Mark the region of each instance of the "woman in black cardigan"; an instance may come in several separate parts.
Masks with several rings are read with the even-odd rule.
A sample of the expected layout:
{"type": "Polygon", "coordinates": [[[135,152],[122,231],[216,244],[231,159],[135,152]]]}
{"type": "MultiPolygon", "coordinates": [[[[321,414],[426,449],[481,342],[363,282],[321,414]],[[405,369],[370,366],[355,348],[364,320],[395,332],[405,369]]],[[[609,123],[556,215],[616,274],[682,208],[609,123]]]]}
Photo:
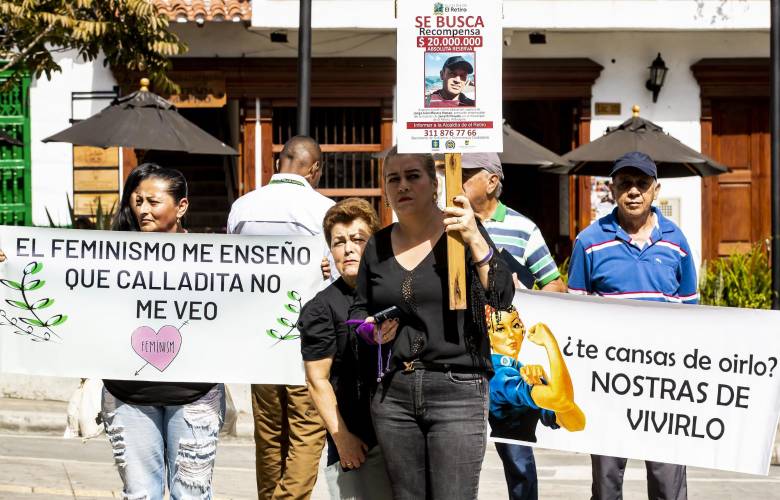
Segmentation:
{"type": "Polygon", "coordinates": [[[392,306],[400,308],[400,321],[395,340],[385,347],[380,366],[382,381],[372,399],[372,414],[378,439],[384,453],[395,499],[476,499],[480,472],[485,450],[488,403],[488,381],[492,368],[484,313],[486,303],[500,309],[510,306],[514,291],[512,278],[481,224],[477,221],[466,196],[456,196],[442,212],[436,204],[437,185],[433,157],[425,154],[398,154],[394,148],[384,162],[385,195],[399,221],[377,232],[368,243],[364,252],[357,282],[357,298],[350,317],[373,320],[371,315],[392,306]],[[448,276],[446,232],[460,232],[466,247],[466,275],[468,304],[466,311],[450,311],[448,305],[448,276]]]}

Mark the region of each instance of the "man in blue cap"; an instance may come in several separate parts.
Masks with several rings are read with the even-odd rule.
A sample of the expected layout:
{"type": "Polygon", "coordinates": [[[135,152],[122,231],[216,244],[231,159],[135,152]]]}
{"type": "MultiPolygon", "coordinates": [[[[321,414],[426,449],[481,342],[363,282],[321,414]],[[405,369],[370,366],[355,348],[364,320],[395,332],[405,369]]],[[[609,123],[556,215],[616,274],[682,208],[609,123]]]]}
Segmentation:
{"type": "MultiPolygon", "coordinates": [[[[495,153],[463,153],[462,158],[463,189],[477,215],[516,278],[516,287],[531,289],[535,286],[544,291],[555,292],[566,292],[566,287],[561,278],[561,274],[538,226],[530,219],[499,201],[503,188],[504,174],[499,156],[495,153]]],[[[496,449],[503,464],[510,500],[538,500],[538,482],[533,447],[523,445],[495,442],[496,449]]],[[[546,417],[538,409],[522,409],[532,419],[540,419],[545,425],[557,427],[554,414],[547,412],[546,417]]],[[[497,400],[492,393],[491,403],[494,407],[497,400]]],[[[496,420],[491,420],[492,426],[496,420]]]]}
{"type": "MultiPolygon", "coordinates": [[[[657,167],[650,157],[640,152],[630,152],[615,161],[610,174],[613,180],[611,190],[617,206],[612,213],[590,225],[577,236],[570,263],[568,289],[569,293],[595,295],[618,298],[694,304],[698,302],[696,271],[688,242],[680,229],[651,205],[658,195],[660,187],[657,180],[657,167]]],[[[687,500],[686,470],[685,466],[646,461],[649,499],[687,500]]],[[[612,500],[622,498],[622,485],[626,462],[626,458],[592,455],[592,500],[612,500]]]]}
{"type": "Polygon", "coordinates": [[[442,107],[475,106],[476,104],[474,100],[467,97],[463,92],[466,88],[469,82],[469,77],[474,71],[473,66],[465,59],[461,56],[452,56],[446,60],[440,72],[440,76],[443,83],[442,89],[433,92],[426,99],[426,107],[442,107]]]}

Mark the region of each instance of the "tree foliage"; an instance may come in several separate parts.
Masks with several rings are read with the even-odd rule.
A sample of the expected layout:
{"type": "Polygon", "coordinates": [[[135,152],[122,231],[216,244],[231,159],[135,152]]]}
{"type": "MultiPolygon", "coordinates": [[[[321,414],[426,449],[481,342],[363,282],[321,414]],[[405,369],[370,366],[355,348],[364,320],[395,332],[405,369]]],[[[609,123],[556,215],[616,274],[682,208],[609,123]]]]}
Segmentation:
{"type": "Polygon", "coordinates": [[[186,48],[169,29],[168,19],[159,13],[151,0],[0,0],[0,57],[5,62],[0,64],[0,71],[9,70],[13,72],[6,85],[13,84],[22,75],[29,72],[37,78],[44,74],[50,79],[52,73],[62,71],[54,57],[55,51],[76,50],[85,61],[95,60],[101,52],[105,55],[105,64],[147,74],[158,87],[165,90],[173,90],[177,86],[165,75],[170,66],[169,57],[185,52],[186,48]]]}

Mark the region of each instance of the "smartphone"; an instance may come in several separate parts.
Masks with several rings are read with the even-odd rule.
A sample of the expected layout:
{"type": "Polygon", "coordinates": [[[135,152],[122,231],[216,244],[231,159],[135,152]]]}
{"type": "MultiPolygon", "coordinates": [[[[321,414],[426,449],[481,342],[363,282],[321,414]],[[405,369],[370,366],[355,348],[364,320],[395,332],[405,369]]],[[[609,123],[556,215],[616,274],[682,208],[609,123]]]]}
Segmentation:
{"type": "Polygon", "coordinates": [[[401,310],[396,306],[392,306],[373,315],[376,324],[378,325],[387,320],[392,319],[399,318],[401,314],[401,310]]]}

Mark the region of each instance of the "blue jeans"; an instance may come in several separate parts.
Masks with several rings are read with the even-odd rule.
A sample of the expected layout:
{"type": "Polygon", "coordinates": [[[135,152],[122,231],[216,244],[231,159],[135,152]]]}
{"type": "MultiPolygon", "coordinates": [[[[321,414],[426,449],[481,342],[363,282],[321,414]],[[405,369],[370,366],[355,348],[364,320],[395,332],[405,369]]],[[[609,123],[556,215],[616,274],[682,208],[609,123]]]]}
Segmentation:
{"type": "Polygon", "coordinates": [[[378,440],[383,452],[395,500],[477,500],[479,478],[487,441],[488,379],[481,373],[459,373],[430,371],[419,369],[410,373],[398,372],[388,375],[372,398],[372,416],[378,440]]]}
{"type": "Polygon", "coordinates": [[[523,445],[495,442],[496,449],[503,463],[504,471],[510,500],[538,500],[538,486],[536,469],[534,456],[532,447],[523,445]]]}
{"type": "Polygon", "coordinates": [[[124,403],[113,396],[107,390],[103,389],[102,415],[106,431],[123,485],[122,499],[133,500],[163,500],[166,484],[172,500],[197,499],[212,499],[211,482],[219,432],[225,416],[225,394],[223,385],[219,384],[197,401],[186,405],[148,406],[124,403]]]}

